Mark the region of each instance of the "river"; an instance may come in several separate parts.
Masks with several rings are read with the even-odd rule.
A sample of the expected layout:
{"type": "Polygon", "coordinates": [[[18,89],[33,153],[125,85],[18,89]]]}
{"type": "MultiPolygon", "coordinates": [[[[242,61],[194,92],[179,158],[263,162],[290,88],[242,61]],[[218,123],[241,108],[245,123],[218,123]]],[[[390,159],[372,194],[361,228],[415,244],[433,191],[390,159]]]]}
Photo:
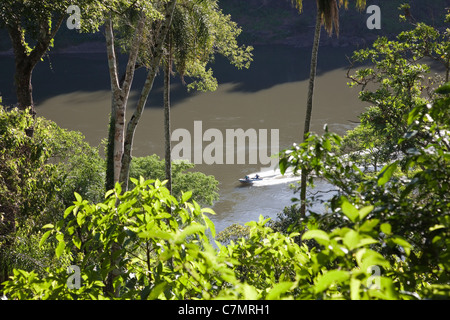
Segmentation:
{"type": "MultiPolygon", "coordinates": [[[[278,132],[278,148],[282,150],[301,140],[305,113],[311,49],[280,46],[261,46],[254,49],[254,60],[249,70],[237,70],[224,59],[218,57],[212,66],[219,83],[218,91],[205,93],[188,93],[178,79],[173,78],[172,97],[172,130],[186,128],[194,137],[194,122],[201,123],[203,132],[209,129],[214,129],[225,137],[227,129],[254,129],[261,134],[261,129],[266,129],[269,142],[271,132],[278,132]]],[[[64,128],[81,131],[91,145],[97,145],[106,137],[111,98],[106,54],[101,53],[52,54],[37,66],[33,75],[33,91],[38,115],[52,120],[64,128]]],[[[257,220],[260,215],[274,218],[286,206],[291,204],[291,198],[295,196],[289,186],[295,179],[277,176],[273,171],[260,172],[263,165],[259,162],[251,165],[247,158],[245,164],[228,163],[220,164],[198,164],[195,169],[215,176],[220,183],[220,200],[213,205],[216,215],[212,217],[218,232],[233,223],[244,223],[251,220],[257,220]],[[253,174],[259,172],[267,178],[251,186],[242,186],[238,180],[247,174],[253,174]]],[[[311,130],[322,133],[324,124],[328,124],[330,130],[341,134],[353,127],[363,109],[363,104],[357,99],[358,91],[347,86],[346,74],[348,63],[346,56],[351,54],[352,48],[321,47],[320,51],[311,130]]],[[[143,156],[153,154],[164,155],[163,113],[162,104],[162,79],[158,77],[136,132],[133,156],[143,156]]],[[[13,84],[14,65],[12,56],[0,56],[0,68],[2,75],[0,82],[0,90],[5,105],[15,103],[13,84]]],[[[133,106],[145,77],[145,70],[137,70],[129,105],[133,106]]],[[[205,148],[210,142],[204,142],[201,147],[205,148]]],[[[324,189],[328,186],[318,184],[324,189]]]]}

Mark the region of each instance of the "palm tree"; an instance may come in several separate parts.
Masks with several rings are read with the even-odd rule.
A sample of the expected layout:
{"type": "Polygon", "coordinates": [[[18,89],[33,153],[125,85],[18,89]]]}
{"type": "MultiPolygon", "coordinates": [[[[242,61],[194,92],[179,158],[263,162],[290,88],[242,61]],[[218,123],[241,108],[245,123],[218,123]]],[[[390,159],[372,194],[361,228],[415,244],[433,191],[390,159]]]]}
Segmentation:
{"type": "MultiPolygon", "coordinates": [[[[305,141],[310,131],[310,126],[312,114],[313,100],[317,63],[321,29],[322,24],[329,36],[332,36],[334,30],[337,36],[339,35],[339,6],[344,5],[346,9],[348,5],[348,0],[316,0],[317,9],[316,14],[316,22],[314,39],[312,51],[310,73],[305,121],[303,136],[303,141],[305,141]]],[[[306,173],[302,172],[301,177],[300,200],[301,200],[300,217],[304,217],[306,213],[306,197],[307,175],[306,173]]],[[[303,6],[303,0],[291,0],[301,13],[303,6]]],[[[360,9],[364,8],[366,4],[366,0],[356,0],[356,6],[360,9]]]]}
{"type": "MultiPolygon", "coordinates": [[[[166,187],[172,195],[172,172],[171,161],[172,163],[171,154],[171,131],[170,108],[170,85],[172,66],[172,55],[170,41],[169,39],[169,43],[166,64],[164,70],[164,120],[165,142],[165,162],[166,178],[167,182],[166,187]]],[[[168,37],[170,40],[170,33],[168,37]]]]}
{"type": "Polygon", "coordinates": [[[165,163],[167,187],[171,193],[172,187],[171,153],[170,96],[171,75],[176,71],[185,85],[185,76],[195,80],[188,87],[203,91],[214,91],[217,87],[217,82],[210,71],[206,69],[214,54],[219,53],[228,57],[232,63],[239,67],[244,66],[250,58],[249,52],[240,50],[235,42],[239,32],[235,25],[220,11],[216,0],[201,1],[180,1],[175,9],[171,26],[165,44],[164,79],[164,119],[165,141],[165,163]]]}

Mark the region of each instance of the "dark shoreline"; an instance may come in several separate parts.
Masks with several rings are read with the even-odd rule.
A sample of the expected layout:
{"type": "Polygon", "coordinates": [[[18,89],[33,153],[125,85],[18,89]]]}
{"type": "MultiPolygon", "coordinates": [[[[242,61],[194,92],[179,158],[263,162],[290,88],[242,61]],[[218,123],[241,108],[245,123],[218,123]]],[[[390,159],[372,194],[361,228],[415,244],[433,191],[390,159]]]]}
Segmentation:
{"type": "MultiPolygon", "coordinates": [[[[106,53],[106,43],[98,41],[93,42],[85,42],[77,45],[49,50],[50,54],[79,54],[106,53]]],[[[354,37],[356,36],[350,37],[342,36],[338,38],[334,37],[330,38],[326,37],[322,38],[320,46],[323,47],[354,47],[370,45],[377,37],[366,38],[354,37]]],[[[286,46],[296,48],[308,48],[312,47],[312,41],[309,36],[304,35],[300,35],[295,37],[290,37],[283,40],[268,42],[257,42],[248,44],[252,46],[265,46],[269,45],[280,46],[286,46]]],[[[0,51],[0,56],[14,56],[13,49],[11,49],[4,51],[0,51]]]]}

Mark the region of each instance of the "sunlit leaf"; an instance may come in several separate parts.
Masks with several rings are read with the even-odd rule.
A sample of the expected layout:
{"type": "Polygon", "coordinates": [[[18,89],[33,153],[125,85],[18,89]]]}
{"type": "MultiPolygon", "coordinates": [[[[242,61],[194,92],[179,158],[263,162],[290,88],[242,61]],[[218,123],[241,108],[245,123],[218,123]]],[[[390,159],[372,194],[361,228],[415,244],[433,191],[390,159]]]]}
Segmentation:
{"type": "Polygon", "coordinates": [[[306,232],[305,232],[302,237],[303,240],[314,239],[319,242],[322,241],[329,242],[330,240],[329,236],[328,235],[325,231],[319,230],[310,230],[306,232]]]}
{"type": "Polygon", "coordinates": [[[374,207],[375,206],[368,206],[366,207],[365,207],[359,210],[359,219],[362,220],[370,213],[373,211],[374,207]]]}
{"type": "Polygon", "coordinates": [[[358,209],[351,204],[347,199],[343,198],[342,197],[343,201],[341,207],[342,208],[342,212],[354,223],[359,216],[359,212],[358,209]]]}
{"type": "Polygon", "coordinates": [[[50,231],[45,232],[43,236],[42,236],[40,241],[39,243],[39,247],[43,247],[42,246],[52,232],[52,230],[48,230],[50,231]]]}
{"type": "Polygon", "coordinates": [[[387,183],[390,179],[397,168],[398,166],[397,162],[392,163],[384,167],[381,173],[378,178],[378,185],[381,186],[387,183]]]}
{"type": "Polygon", "coordinates": [[[315,290],[318,294],[319,293],[327,289],[334,283],[341,283],[348,280],[350,276],[349,272],[341,270],[333,270],[328,272],[321,276],[315,286],[315,290]]]}
{"type": "Polygon", "coordinates": [[[291,282],[281,282],[276,284],[270,289],[269,293],[266,298],[268,300],[272,300],[279,299],[281,295],[285,293],[290,290],[293,285],[293,283],[291,282]]]}

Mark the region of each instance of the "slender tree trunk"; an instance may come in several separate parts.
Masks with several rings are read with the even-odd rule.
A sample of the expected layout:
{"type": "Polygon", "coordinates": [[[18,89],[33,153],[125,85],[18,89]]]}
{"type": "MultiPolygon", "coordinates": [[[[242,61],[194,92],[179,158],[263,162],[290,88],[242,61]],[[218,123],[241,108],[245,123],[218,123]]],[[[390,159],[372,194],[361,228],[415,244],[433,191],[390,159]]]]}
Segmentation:
{"type": "Polygon", "coordinates": [[[106,148],[106,166],[105,189],[107,191],[113,189],[115,184],[114,179],[114,143],[115,123],[115,119],[113,110],[111,110],[108,131],[108,138],[106,148]]]}
{"type": "MultiPolygon", "coordinates": [[[[113,23],[111,17],[106,21],[105,28],[105,32],[108,62],[111,84],[112,96],[112,101],[109,131],[107,156],[112,157],[107,160],[107,173],[106,182],[108,187],[120,181],[120,176],[124,146],[125,120],[125,113],[129,95],[134,76],[139,49],[142,38],[142,31],[144,27],[146,18],[145,14],[141,12],[141,16],[136,29],[128,60],[124,77],[122,82],[119,81],[118,68],[114,42],[113,23]],[[113,172],[113,179],[110,177],[113,172]]],[[[120,287],[114,288],[113,284],[116,277],[120,276],[121,272],[119,268],[114,268],[109,273],[106,282],[105,291],[118,298],[120,287]]],[[[114,243],[111,248],[111,257],[117,251],[121,249],[119,243],[114,243]]],[[[119,257],[110,262],[116,267],[120,262],[119,257]]]]}
{"type": "Polygon", "coordinates": [[[126,108],[136,66],[136,62],[142,38],[142,33],[145,23],[145,15],[141,12],[141,17],[135,32],[135,37],[133,41],[128,60],[124,77],[122,82],[119,81],[118,69],[114,41],[113,24],[111,19],[108,19],[105,26],[105,33],[107,48],[109,70],[111,82],[112,98],[112,108],[110,116],[109,139],[113,139],[114,143],[109,142],[107,153],[110,157],[107,161],[107,177],[106,179],[108,188],[112,187],[115,183],[120,181],[120,176],[122,164],[122,159],[124,151],[125,120],[126,108]],[[113,173],[113,179],[110,177],[113,173]]]}
{"type": "Polygon", "coordinates": [[[113,156],[114,162],[114,182],[118,182],[120,178],[120,174],[122,163],[122,158],[124,150],[124,141],[125,119],[125,102],[120,100],[119,100],[115,108],[114,121],[115,119],[114,130],[114,152],[113,156]]]}
{"type": "Polygon", "coordinates": [[[172,181],[171,158],[171,144],[170,107],[170,82],[171,64],[171,60],[170,43],[169,48],[168,59],[167,63],[165,67],[164,78],[164,119],[165,141],[165,160],[166,180],[168,181],[166,187],[172,195],[172,181]]]}
{"type": "Polygon", "coordinates": [[[131,153],[136,127],[141,117],[150,92],[153,86],[154,82],[163,52],[163,47],[171,24],[174,11],[177,1],[173,0],[166,5],[166,13],[164,21],[158,31],[154,47],[154,55],[139,99],[135,110],[127,125],[125,139],[124,154],[122,160],[122,168],[120,177],[120,181],[123,185],[123,190],[127,190],[128,188],[129,173],[131,161],[131,153]]]}
{"type": "Polygon", "coordinates": [[[450,65],[450,53],[450,52],[446,53],[449,55],[449,57],[448,57],[445,65],[446,67],[446,79],[445,81],[446,83],[449,82],[450,65]]]}
{"type": "MultiPolygon", "coordinates": [[[[309,86],[307,100],[307,104],[303,137],[303,142],[307,137],[307,135],[310,131],[310,126],[312,114],[313,100],[315,79],[316,75],[317,63],[320,40],[320,34],[321,30],[322,20],[320,12],[318,7],[317,11],[315,31],[313,49],[312,47],[311,66],[310,73],[309,86]]],[[[307,176],[306,172],[301,172],[301,185],[300,198],[301,200],[300,217],[304,217],[306,214],[306,198],[307,180],[307,176]]]]}
{"type": "Polygon", "coordinates": [[[107,47],[108,63],[111,83],[112,97],[111,119],[110,122],[114,119],[114,126],[110,125],[111,134],[115,142],[112,144],[113,152],[112,150],[113,158],[112,160],[113,164],[113,179],[114,183],[118,181],[121,165],[121,160],[123,152],[123,136],[125,116],[124,103],[127,103],[123,99],[123,92],[119,83],[117,60],[115,51],[113,27],[113,23],[111,19],[108,19],[105,26],[105,34],[107,47]]]}

